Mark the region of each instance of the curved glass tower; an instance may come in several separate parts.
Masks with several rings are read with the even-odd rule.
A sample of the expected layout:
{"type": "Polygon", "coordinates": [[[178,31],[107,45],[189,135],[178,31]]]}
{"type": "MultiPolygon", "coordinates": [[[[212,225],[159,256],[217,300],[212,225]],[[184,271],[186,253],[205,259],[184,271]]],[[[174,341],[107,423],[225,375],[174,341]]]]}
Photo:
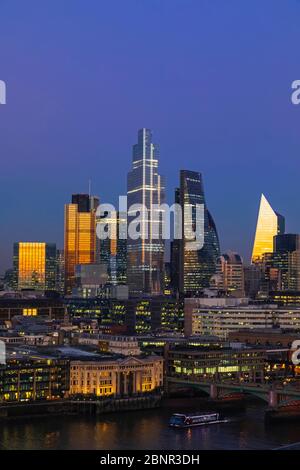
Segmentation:
{"type": "Polygon", "coordinates": [[[191,251],[186,249],[187,239],[183,236],[180,245],[180,291],[187,296],[192,296],[196,295],[204,288],[209,287],[211,278],[216,272],[217,261],[220,254],[219,240],[215,223],[211,214],[206,207],[202,177],[201,173],[185,170],[181,170],[180,175],[180,203],[182,208],[183,220],[182,232],[184,235],[184,230],[185,210],[192,209],[192,225],[196,227],[196,205],[204,205],[204,246],[200,249],[191,251]]]}

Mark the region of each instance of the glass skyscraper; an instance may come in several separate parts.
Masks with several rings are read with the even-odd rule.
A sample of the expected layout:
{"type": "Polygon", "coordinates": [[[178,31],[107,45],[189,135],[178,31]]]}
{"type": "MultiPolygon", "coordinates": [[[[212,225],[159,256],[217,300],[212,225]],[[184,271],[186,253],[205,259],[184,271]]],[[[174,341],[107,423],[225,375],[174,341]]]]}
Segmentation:
{"type": "Polygon", "coordinates": [[[152,134],[150,130],[143,128],[138,131],[138,142],[133,147],[132,170],[128,173],[127,186],[128,208],[129,209],[127,218],[128,226],[130,230],[130,224],[136,217],[140,217],[139,230],[142,236],[137,239],[132,239],[129,235],[127,242],[127,280],[130,296],[154,295],[161,295],[163,288],[164,250],[164,242],[162,238],[162,219],[160,211],[154,209],[153,205],[161,205],[164,201],[164,184],[162,179],[158,172],[158,147],[152,141],[152,134]],[[130,207],[134,204],[142,204],[147,209],[139,214],[134,211],[130,211],[130,207]],[[156,232],[159,236],[153,236],[156,232]]]}
{"type": "Polygon", "coordinates": [[[276,235],[284,234],[285,228],[285,220],[283,216],[275,212],[264,195],[262,193],[260,204],[253,249],[252,256],[252,262],[257,263],[261,262],[264,254],[273,252],[273,240],[276,235]]]}
{"type": "Polygon", "coordinates": [[[66,294],[70,294],[75,286],[75,266],[79,264],[89,264],[95,262],[96,250],[96,227],[95,208],[91,206],[91,197],[87,194],[76,194],[72,196],[72,204],[65,204],[65,219],[64,242],[65,268],[65,290],[66,294]]]}
{"type": "Polygon", "coordinates": [[[220,249],[218,236],[215,223],[211,215],[206,206],[202,177],[201,173],[185,170],[180,170],[180,203],[182,210],[182,239],[180,245],[180,292],[188,296],[192,296],[196,295],[204,288],[209,287],[211,277],[215,274],[218,257],[220,256],[220,249]],[[204,243],[202,248],[195,250],[188,250],[187,247],[188,240],[186,230],[187,222],[195,231],[196,223],[203,223],[204,233],[204,243]],[[204,221],[196,220],[197,213],[196,208],[197,205],[204,205],[204,221]],[[187,220],[189,216],[192,220],[187,220]]]}
{"type": "Polygon", "coordinates": [[[46,290],[56,290],[56,269],[57,263],[56,256],[56,245],[43,242],[20,242],[14,244],[14,276],[15,288],[19,290],[23,289],[46,290]]]}

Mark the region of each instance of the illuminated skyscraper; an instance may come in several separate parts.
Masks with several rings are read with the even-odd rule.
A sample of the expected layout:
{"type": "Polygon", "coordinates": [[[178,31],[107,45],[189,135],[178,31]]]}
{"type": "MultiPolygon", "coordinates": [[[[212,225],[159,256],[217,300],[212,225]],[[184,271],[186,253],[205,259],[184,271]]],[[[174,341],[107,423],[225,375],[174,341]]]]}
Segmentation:
{"type": "Polygon", "coordinates": [[[126,237],[120,237],[120,232],[124,227],[126,231],[126,213],[123,217],[119,212],[114,215],[112,214],[106,214],[98,220],[98,224],[103,225],[106,231],[110,233],[110,236],[100,241],[100,263],[106,266],[108,277],[108,283],[112,285],[125,285],[127,282],[127,242],[126,237]]]}
{"type": "Polygon", "coordinates": [[[19,290],[23,289],[46,290],[55,290],[56,286],[56,245],[42,242],[20,242],[14,244],[14,270],[15,288],[19,290]]]}
{"type": "Polygon", "coordinates": [[[261,262],[264,254],[273,252],[273,240],[274,236],[284,233],[285,229],[285,220],[283,216],[274,211],[264,195],[262,194],[261,198],[254,243],[252,255],[252,262],[254,263],[261,262]]]}
{"type": "Polygon", "coordinates": [[[129,290],[131,296],[154,295],[161,295],[163,287],[164,251],[164,242],[162,238],[162,228],[161,213],[153,208],[154,205],[161,205],[164,201],[164,185],[161,177],[158,173],[158,148],[152,141],[152,134],[150,130],[144,128],[138,131],[138,143],[133,146],[133,153],[132,170],[128,173],[127,186],[128,206],[129,210],[128,215],[128,229],[133,219],[137,217],[138,213],[134,212],[130,212],[130,207],[134,204],[138,204],[142,205],[147,209],[140,214],[140,232],[142,236],[137,239],[133,239],[129,236],[127,242],[127,279],[129,290]],[[158,236],[152,235],[156,232],[158,236]]]}
{"type": "Polygon", "coordinates": [[[180,202],[182,209],[182,229],[183,237],[180,244],[180,291],[186,295],[191,296],[197,295],[203,288],[209,287],[211,277],[215,274],[218,257],[220,256],[220,249],[218,235],[214,221],[206,206],[202,177],[201,173],[185,170],[181,170],[180,175],[180,202]],[[202,248],[197,250],[188,250],[186,244],[188,243],[186,231],[187,213],[191,215],[191,220],[187,220],[194,230],[197,223],[201,224],[201,220],[196,220],[196,205],[204,205],[204,221],[202,220],[204,231],[204,244],[202,248]]]}
{"type": "Polygon", "coordinates": [[[72,203],[65,205],[64,254],[65,254],[65,293],[70,294],[75,284],[75,266],[79,264],[89,264],[95,262],[96,242],[96,229],[95,208],[91,207],[90,196],[87,194],[77,194],[72,196],[72,203]]]}

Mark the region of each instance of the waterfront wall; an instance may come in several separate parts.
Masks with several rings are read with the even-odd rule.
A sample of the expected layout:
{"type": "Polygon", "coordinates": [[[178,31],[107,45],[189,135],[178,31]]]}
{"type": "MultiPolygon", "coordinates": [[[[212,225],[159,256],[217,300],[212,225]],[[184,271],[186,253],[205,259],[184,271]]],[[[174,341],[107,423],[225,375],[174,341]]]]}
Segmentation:
{"type": "Polygon", "coordinates": [[[28,417],[63,414],[68,415],[86,414],[94,416],[100,415],[106,413],[110,413],[123,411],[140,410],[156,408],[161,406],[161,395],[149,395],[149,396],[122,398],[110,398],[103,400],[94,401],[84,400],[70,400],[34,403],[29,403],[7,404],[0,406],[0,420],[28,417]]]}

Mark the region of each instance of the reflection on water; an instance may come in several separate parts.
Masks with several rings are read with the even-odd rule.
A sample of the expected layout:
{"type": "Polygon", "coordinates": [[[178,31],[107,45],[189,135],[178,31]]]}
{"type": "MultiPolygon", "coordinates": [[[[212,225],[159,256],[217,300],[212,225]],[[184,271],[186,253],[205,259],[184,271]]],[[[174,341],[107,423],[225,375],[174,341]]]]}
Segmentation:
{"type": "MultiPolygon", "coordinates": [[[[192,410],[183,400],[169,400],[162,409],[104,415],[94,418],[84,416],[36,418],[1,423],[0,432],[0,449],[139,449],[167,449],[190,450],[213,449],[267,449],[299,441],[300,429],[300,423],[283,423],[275,425],[265,425],[264,420],[264,407],[260,402],[248,404],[246,411],[233,414],[226,413],[231,419],[229,423],[224,423],[208,426],[180,429],[168,428],[168,421],[173,412],[192,410]]],[[[197,405],[193,400],[194,406],[193,411],[197,411],[197,405]]]]}

